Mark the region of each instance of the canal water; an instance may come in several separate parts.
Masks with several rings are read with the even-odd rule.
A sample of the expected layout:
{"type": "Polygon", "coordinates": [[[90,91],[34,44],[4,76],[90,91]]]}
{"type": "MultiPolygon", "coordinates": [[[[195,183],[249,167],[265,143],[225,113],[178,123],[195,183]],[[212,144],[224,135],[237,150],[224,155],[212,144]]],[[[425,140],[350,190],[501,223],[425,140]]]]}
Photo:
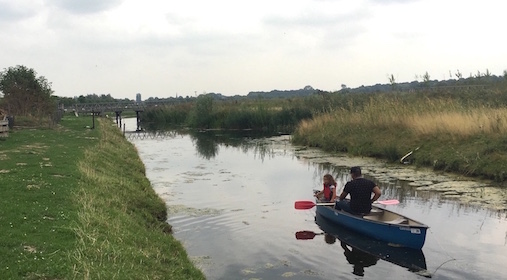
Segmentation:
{"type": "Polygon", "coordinates": [[[505,209],[505,191],[486,182],[471,181],[464,178],[415,169],[409,166],[389,166],[378,160],[326,154],[318,150],[290,145],[289,136],[262,137],[252,134],[245,137],[217,132],[199,132],[190,134],[170,132],[153,134],[126,134],[127,138],[135,145],[146,168],[147,175],[157,193],[166,201],[169,214],[168,222],[173,226],[174,235],[185,247],[191,260],[202,270],[208,279],[422,279],[429,276],[435,279],[505,279],[507,272],[507,219],[505,209]],[[312,190],[321,188],[322,176],[329,172],[338,180],[340,192],[348,178],[348,167],[360,164],[367,176],[378,182],[383,192],[381,199],[399,199],[401,204],[384,207],[404,214],[430,226],[423,250],[409,250],[372,245],[375,241],[330,225],[315,215],[315,210],[294,210],[294,202],[300,200],[312,200],[312,190]]]}

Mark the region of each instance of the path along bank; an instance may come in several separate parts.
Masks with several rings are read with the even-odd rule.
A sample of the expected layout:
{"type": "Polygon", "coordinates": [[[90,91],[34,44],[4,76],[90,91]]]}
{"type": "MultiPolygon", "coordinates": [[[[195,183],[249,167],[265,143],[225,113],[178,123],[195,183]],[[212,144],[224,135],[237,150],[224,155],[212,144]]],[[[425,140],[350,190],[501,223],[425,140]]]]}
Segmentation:
{"type": "Polygon", "coordinates": [[[57,129],[26,129],[14,130],[6,140],[0,141],[0,195],[3,201],[0,207],[0,221],[2,228],[0,232],[0,273],[3,279],[204,279],[203,274],[189,260],[183,247],[170,233],[170,226],[165,222],[167,215],[165,203],[156,195],[145,175],[145,169],[134,146],[125,139],[120,132],[108,119],[99,120],[95,130],[87,129],[91,119],[87,118],[65,117],[57,129]]]}

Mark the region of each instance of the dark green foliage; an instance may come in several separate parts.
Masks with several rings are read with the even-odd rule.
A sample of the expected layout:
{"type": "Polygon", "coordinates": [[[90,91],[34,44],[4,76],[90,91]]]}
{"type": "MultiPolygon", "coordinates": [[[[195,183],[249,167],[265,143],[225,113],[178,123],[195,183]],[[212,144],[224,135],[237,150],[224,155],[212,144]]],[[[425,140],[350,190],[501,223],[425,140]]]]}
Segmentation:
{"type": "Polygon", "coordinates": [[[1,106],[11,115],[20,116],[28,116],[41,117],[50,115],[55,111],[56,107],[51,98],[52,91],[50,82],[43,76],[38,77],[34,69],[27,68],[26,66],[19,65],[14,67],[9,67],[0,73],[0,90],[3,94],[3,98],[1,106]]]}
{"type": "Polygon", "coordinates": [[[269,92],[249,92],[247,96],[249,98],[265,98],[267,99],[286,98],[303,97],[311,95],[318,91],[319,90],[316,90],[312,87],[308,85],[309,86],[305,86],[303,89],[295,90],[273,90],[269,92]]]}
{"type": "Polygon", "coordinates": [[[100,94],[100,95],[93,93],[94,94],[81,95],[77,97],[55,97],[56,101],[60,104],[66,107],[66,108],[74,106],[75,104],[104,103],[113,103],[125,101],[131,101],[127,98],[123,99],[117,99],[113,98],[110,94],[100,94]]]}
{"type": "Polygon", "coordinates": [[[321,106],[322,102],[322,98],[316,97],[308,97],[308,101],[314,101],[307,104],[306,99],[278,99],[247,101],[240,102],[236,101],[219,101],[215,100],[209,95],[201,95],[193,102],[182,103],[169,106],[150,108],[142,115],[142,121],[146,127],[154,129],[165,127],[184,126],[201,129],[217,128],[218,129],[249,129],[271,131],[280,131],[291,132],[301,120],[311,118],[316,113],[327,110],[329,107],[317,109],[315,106],[321,106]]]}
{"type": "Polygon", "coordinates": [[[157,127],[172,126],[179,126],[184,124],[189,117],[192,107],[190,103],[182,103],[184,104],[164,106],[153,107],[146,111],[141,114],[141,121],[145,127],[149,127],[153,126],[157,127]]]}
{"type": "Polygon", "coordinates": [[[255,112],[251,111],[240,110],[236,108],[230,108],[230,110],[222,110],[215,113],[215,118],[214,127],[220,127],[231,129],[250,129],[254,127],[263,127],[265,124],[259,118],[255,118],[255,112]]]}
{"type": "Polygon", "coordinates": [[[398,162],[402,156],[399,152],[397,147],[392,143],[393,144],[383,147],[383,150],[381,154],[379,154],[379,157],[385,157],[388,161],[393,162],[398,162]]]}
{"type": "Polygon", "coordinates": [[[195,104],[190,113],[188,122],[191,127],[206,129],[211,127],[213,120],[213,98],[208,95],[201,95],[196,98],[195,104]]]}

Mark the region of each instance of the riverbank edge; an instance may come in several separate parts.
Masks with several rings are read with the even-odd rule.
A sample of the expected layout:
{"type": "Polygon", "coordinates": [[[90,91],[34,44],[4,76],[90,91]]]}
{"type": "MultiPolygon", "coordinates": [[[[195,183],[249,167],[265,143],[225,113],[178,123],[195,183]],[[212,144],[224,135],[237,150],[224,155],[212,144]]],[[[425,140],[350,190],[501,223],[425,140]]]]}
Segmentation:
{"type": "Polygon", "coordinates": [[[170,234],[171,228],[167,221],[167,208],[164,201],[156,194],[145,174],[145,168],[134,145],[127,140],[110,120],[98,119],[99,140],[96,145],[84,151],[84,158],[77,164],[82,176],[79,181],[79,187],[73,198],[79,206],[78,221],[72,228],[78,238],[76,246],[71,256],[76,262],[73,272],[74,278],[95,279],[204,279],[203,273],[193,265],[181,243],[170,234]]]}
{"type": "Polygon", "coordinates": [[[336,124],[331,123],[327,125],[313,125],[312,129],[301,130],[302,124],[292,135],[292,144],[314,148],[318,148],[330,153],[345,153],[352,156],[369,157],[385,161],[391,164],[408,164],[423,168],[429,168],[437,172],[444,172],[474,178],[493,180],[500,186],[507,187],[507,156],[503,151],[507,140],[502,136],[487,136],[481,135],[469,137],[463,140],[454,138],[448,135],[432,135],[418,138],[404,130],[390,130],[379,128],[368,129],[363,126],[354,127],[351,123],[346,127],[337,128],[336,124]],[[345,134],[339,130],[347,130],[345,134]]]}

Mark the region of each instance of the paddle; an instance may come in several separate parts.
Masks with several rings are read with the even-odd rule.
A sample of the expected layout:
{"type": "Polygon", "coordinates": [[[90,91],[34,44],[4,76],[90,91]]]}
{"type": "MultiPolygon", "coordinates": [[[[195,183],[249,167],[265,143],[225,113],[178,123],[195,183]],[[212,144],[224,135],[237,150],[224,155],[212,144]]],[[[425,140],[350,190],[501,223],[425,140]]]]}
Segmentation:
{"type": "MultiPolygon", "coordinates": [[[[310,209],[317,205],[322,206],[331,206],[336,204],[334,203],[315,203],[312,201],[296,201],[295,204],[295,209],[302,210],[310,209]]],[[[394,205],[399,203],[399,201],[394,199],[393,200],[375,201],[374,204],[390,205],[394,205]]]]}
{"type": "Polygon", "coordinates": [[[317,235],[323,235],[324,233],[325,232],[320,233],[316,233],[312,231],[299,231],[295,233],[295,235],[296,239],[301,240],[308,240],[312,239],[317,235]]]}

